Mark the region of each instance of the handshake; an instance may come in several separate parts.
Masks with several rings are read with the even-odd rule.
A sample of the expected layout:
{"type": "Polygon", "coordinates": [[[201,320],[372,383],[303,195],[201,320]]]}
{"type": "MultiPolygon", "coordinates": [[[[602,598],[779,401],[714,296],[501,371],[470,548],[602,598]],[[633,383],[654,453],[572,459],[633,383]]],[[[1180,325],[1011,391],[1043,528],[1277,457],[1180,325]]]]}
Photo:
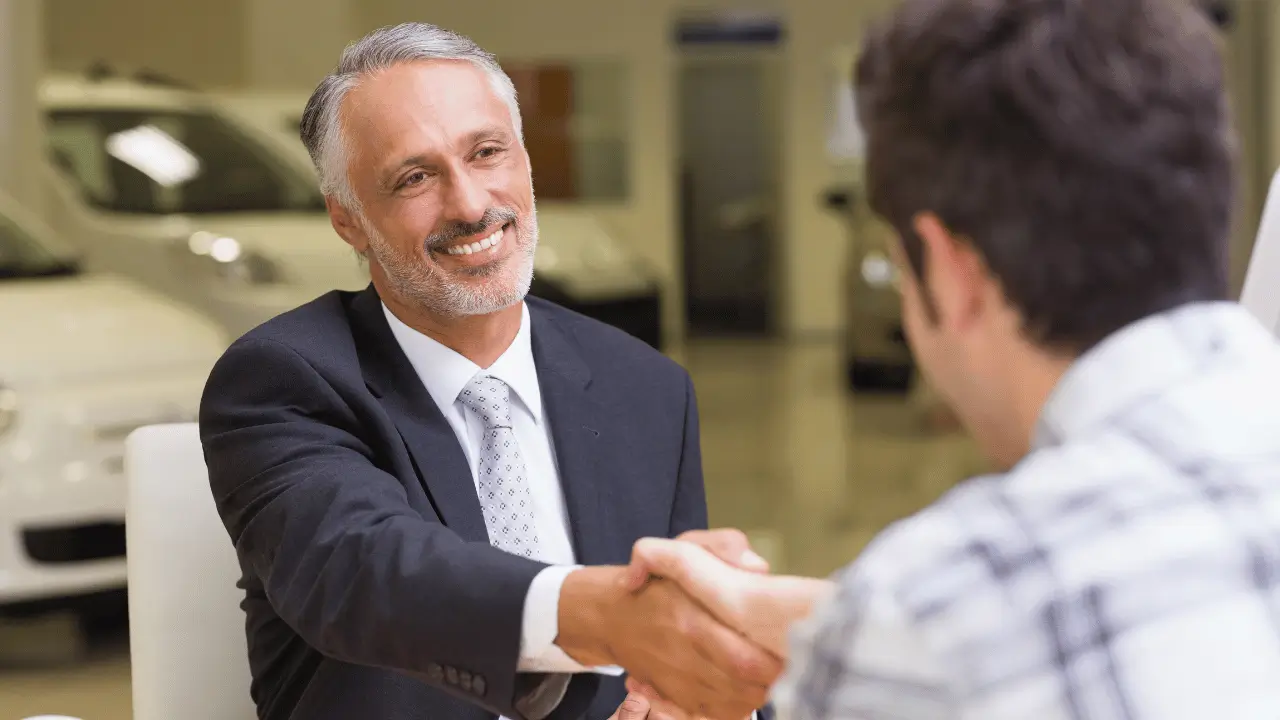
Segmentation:
{"type": "Polygon", "coordinates": [[[745,720],[766,703],[770,688],[781,674],[786,657],[787,631],[793,622],[807,616],[831,586],[824,580],[770,575],[767,563],[750,549],[744,534],[735,530],[691,531],[674,540],[649,538],[636,542],[630,566],[585,568],[569,575],[561,591],[559,647],[581,664],[592,666],[619,665],[629,673],[627,684],[631,696],[615,717],[619,720],[643,719],[656,720],[695,718],[715,720],[745,720]]]}

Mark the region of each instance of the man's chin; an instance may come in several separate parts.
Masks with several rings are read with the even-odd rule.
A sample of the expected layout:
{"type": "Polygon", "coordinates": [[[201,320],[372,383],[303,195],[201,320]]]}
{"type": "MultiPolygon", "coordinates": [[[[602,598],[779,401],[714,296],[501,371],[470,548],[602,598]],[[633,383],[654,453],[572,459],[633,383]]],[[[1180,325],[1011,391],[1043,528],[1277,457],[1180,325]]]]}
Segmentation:
{"type": "Polygon", "coordinates": [[[511,257],[496,262],[469,268],[446,268],[433,263],[413,269],[402,268],[402,272],[382,272],[383,282],[395,288],[402,299],[435,316],[457,318],[488,315],[499,313],[523,302],[532,285],[532,262],[517,269],[512,267],[511,257]]]}
{"type": "Polygon", "coordinates": [[[523,302],[528,293],[528,289],[521,286],[499,290],[492,288],[486,288],[459,292],[454,295],[449,303],[454,309],[456,315],[465,316],[479,316],[499,313],[518,305],[523,302]]]}
{"type": "Polygon", "coordinates": [[[524,298],[520,297],[503,303],[495,303],[487,305],[474,305],[468,308],[464,308],[460,315],[466,317],[477,317],[498,314],[509,310],[519,305],[523,302],[524,298]]]}

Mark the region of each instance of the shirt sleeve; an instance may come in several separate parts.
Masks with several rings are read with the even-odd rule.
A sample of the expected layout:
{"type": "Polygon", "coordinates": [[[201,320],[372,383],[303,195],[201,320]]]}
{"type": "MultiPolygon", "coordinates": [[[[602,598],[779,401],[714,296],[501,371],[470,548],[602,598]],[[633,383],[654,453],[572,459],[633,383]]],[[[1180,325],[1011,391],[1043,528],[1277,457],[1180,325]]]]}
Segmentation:
{"type": "Polygon", "coordinates": [[[558,633],[558,616],[560,594],[564,581],[570,573],[582,566],[554,566],[543,569],[534,578],[527,593],[524,607],[520,655],[518,666],[519,672],[536,673],[577,673],[590,672],[617,676],[623,673],[622,669],[614,666],[586,667],[577,662],[554,643],[558,633]]]}
{"type": "Polygon", "coordinates": [[[932,653],[908,615],[887,591],[875,589],[849,575],[838,579],[837,591],[818,604],[811,616],[792,628],[787,669],[771,691],[778,720],[946,720],[957,717],[947,678],[938,657],[932,653]]]}

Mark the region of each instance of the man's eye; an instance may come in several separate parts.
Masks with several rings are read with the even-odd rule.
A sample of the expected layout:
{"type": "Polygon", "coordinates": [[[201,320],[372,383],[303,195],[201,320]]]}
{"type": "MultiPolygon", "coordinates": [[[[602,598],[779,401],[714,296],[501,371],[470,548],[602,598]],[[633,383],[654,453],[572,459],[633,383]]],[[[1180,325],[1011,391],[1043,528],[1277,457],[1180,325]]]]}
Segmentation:
{"type": "Polygon", "coordinates": [[[405,178],[401,185],[404,187],[410,187],[423,182],[426,178],[426,173],[421,171],[416,171],[405,178]]]}
{"type": "Polygon", "coordinates": [[[486,147],[479,150],[476,155],[478,159],[483,159],[495,156],[501,151],[501,148],[495,147],[486,147]]]}

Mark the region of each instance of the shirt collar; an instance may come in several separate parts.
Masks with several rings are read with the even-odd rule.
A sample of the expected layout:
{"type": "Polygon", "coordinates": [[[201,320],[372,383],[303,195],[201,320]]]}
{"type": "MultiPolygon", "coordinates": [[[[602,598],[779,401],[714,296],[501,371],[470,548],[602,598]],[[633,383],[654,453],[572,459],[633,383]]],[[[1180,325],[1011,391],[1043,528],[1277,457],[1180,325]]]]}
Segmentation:
{"type": "Polygon", "coordinates": [[[527,305],[522,304],[521,325],[513,342],[493,364],[486,370],[462,355],[402,322],[384,303],[383,310],[395,338],[431,396],[442,412],[449,412],[454,406],[460,393],[476,375],[485,374],[501,380],[511,388],[516,400],[526,407],[536,422],[542,422],[542,406],[536,370],[532,352],[530,321],[527,305]]]}
{"type": "Polygon", "coordinates": [[[493,364],[486,373],[501,380],[508,385],[528,410],[537,424],[542,422],[542,406],[536,366],[532,352],[530,315],[527,305],[522,304],[522,316],[520,329],[511,345],[493,364]]]}
{"type": "Polygon", "coordinates": [[[1097,428],[1140,401],[1157,396],[1165,389],[1200,372],[1223,347],[1241,342],[1270,341],[1270,335],[1241,307],[1231,302],[1203,302],[1189,304],[1136,322],[1114,333],[1074,362],[1053,390],[1041,413],[1032,444],[1033,449],[1060,444],[1067,439],[1097,428]]]}

